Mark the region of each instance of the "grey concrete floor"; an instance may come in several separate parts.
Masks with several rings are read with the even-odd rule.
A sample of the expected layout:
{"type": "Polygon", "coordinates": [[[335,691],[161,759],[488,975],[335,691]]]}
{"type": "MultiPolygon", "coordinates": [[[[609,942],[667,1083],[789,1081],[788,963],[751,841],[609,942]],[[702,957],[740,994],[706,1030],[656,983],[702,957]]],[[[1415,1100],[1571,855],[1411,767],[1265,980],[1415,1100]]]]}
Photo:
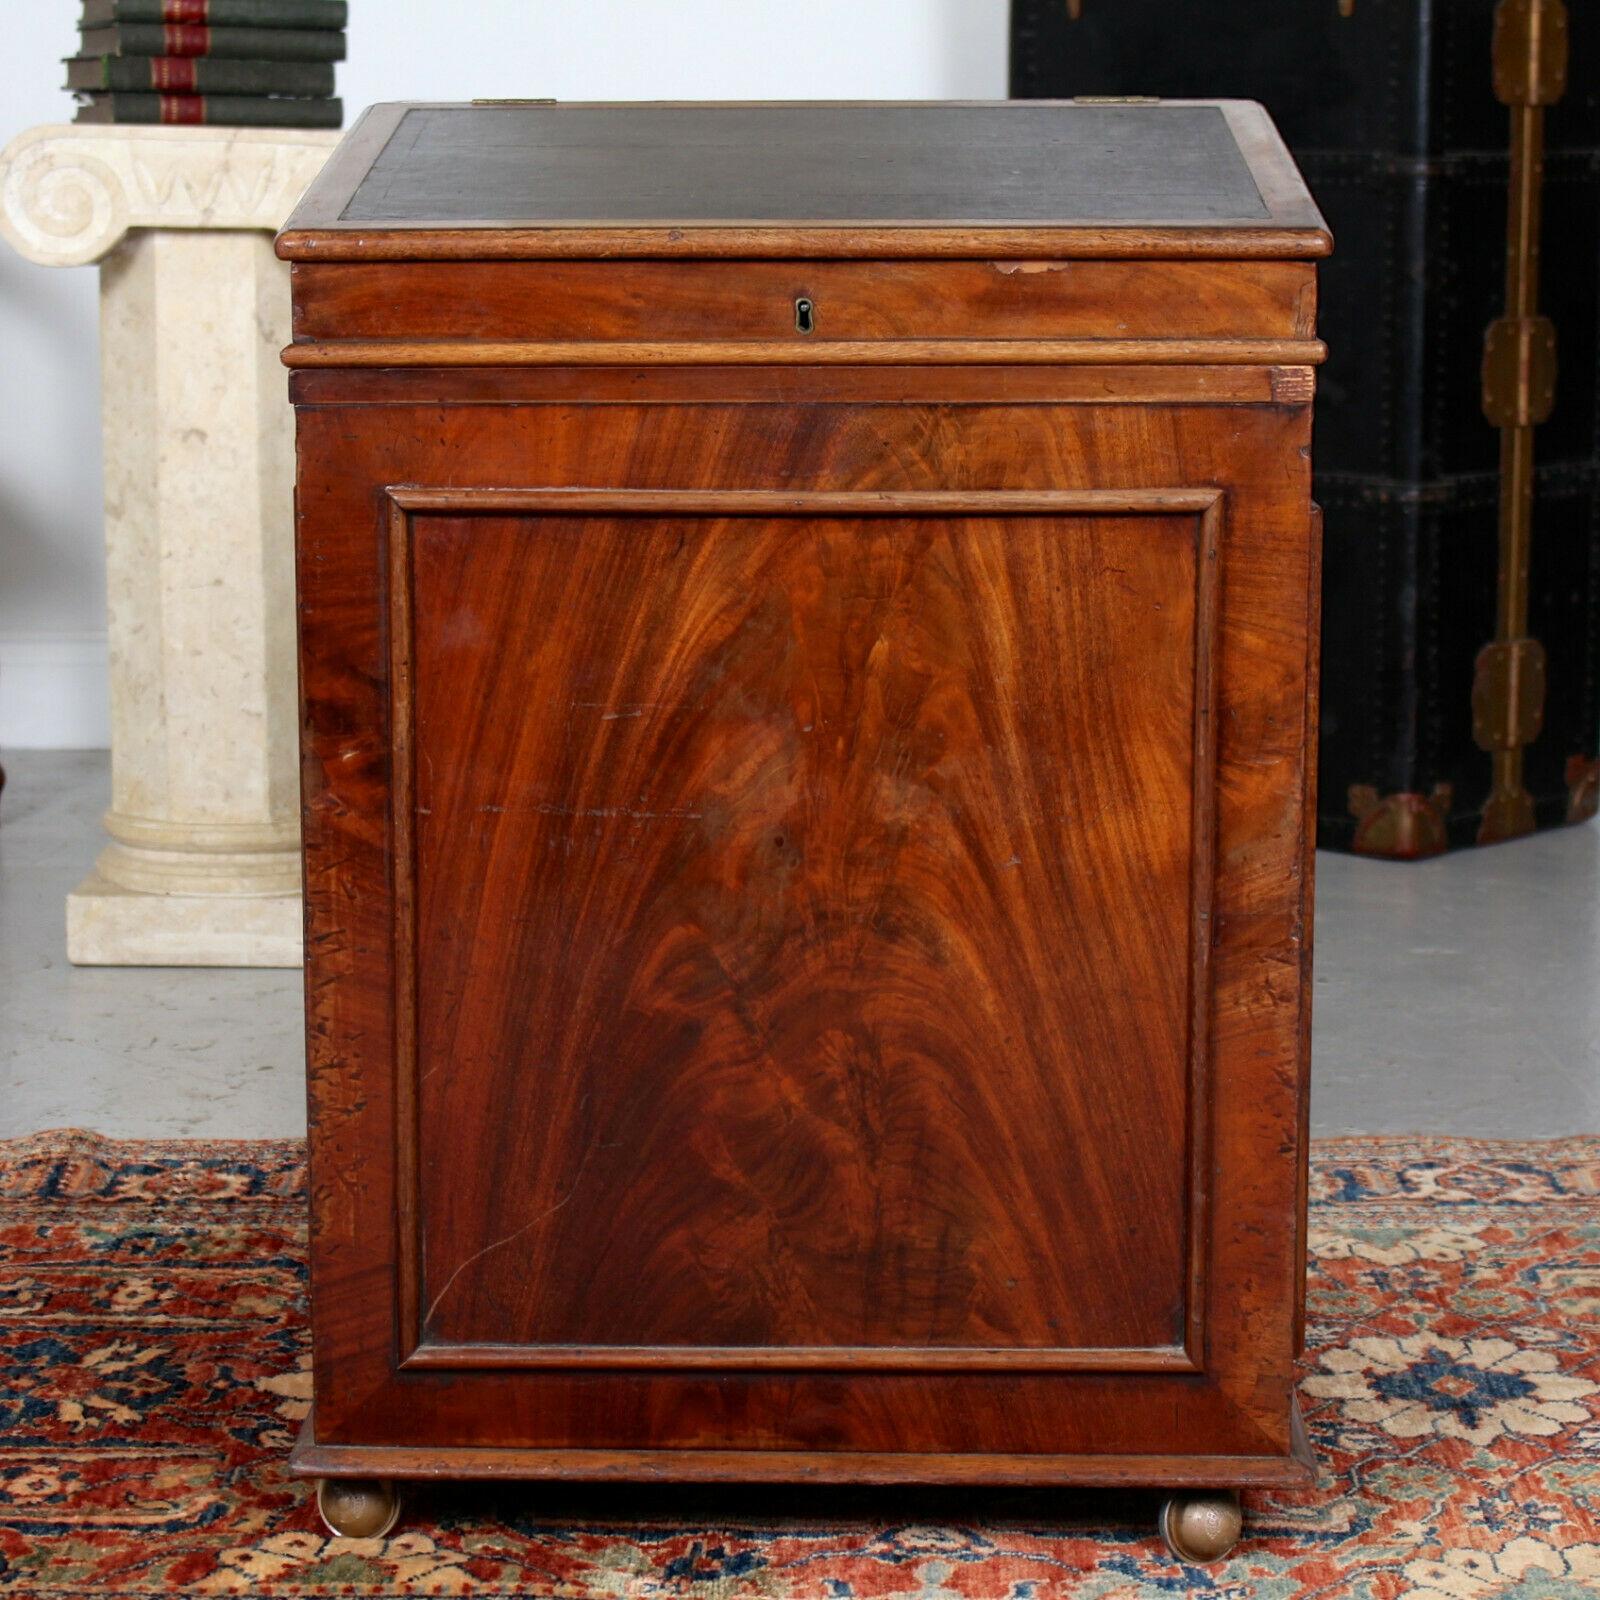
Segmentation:
{"type": "MultiPolygon", "coordinates": [[[[1535,1137],[1600,1132],[1600,830],[1592,825],[1409,867],[1320,855],[1313,1114],[1315,1132],[1443,1132],[1485,1137],[1535,1137]]],[[[104,752],[12,752],[6,760],[10,781],[0,804],[0,1137],[71,1124],[119,1136],[279,1137],[304,1131],[298,972],[73,968],[64,956],[64,897],[93,862],[110,778],[104,752]]]]}
{"type": "Polygon", "coordinates": [[[65,955],[65,897],[91,866],[104,840],[99,819],[109,801],[109,760],[106,752],[10,752],[4,758],[8,781],[0,803],[0,1137],[69,1125],[125,1137],[255,1137],[295,1135],[305,1131],[299,971],[255,969],[72,967],[65,955]]]}

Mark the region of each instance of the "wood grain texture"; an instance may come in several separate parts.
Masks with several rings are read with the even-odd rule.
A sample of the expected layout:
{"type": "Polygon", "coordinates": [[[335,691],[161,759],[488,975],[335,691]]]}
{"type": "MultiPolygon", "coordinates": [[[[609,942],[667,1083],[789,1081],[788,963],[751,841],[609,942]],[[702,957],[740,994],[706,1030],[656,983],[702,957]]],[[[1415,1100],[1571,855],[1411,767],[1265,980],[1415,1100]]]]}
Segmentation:
{"type": "Polygon", "coordinates": [[[767,340],[809,348],[841,341],[972,339],[1307,339],[1315,334],[1315,268],[1303,262],[913,261],[894,262],[646,261],[294,264],[295,341],[365,339],[567,343],[597,339],[635,343],[767,340]],[[796,328],[795,301],[804,296],[815,308],[812,334],[796,328]]]}
{"type": "MultiPolygon", "coordinates": [[[[1300,1056],[1303,1063],[1310,1064],[1314,994],[1313,951],[1319,748],[1314,738],[1307,749],[1304,779],[1305,816],[1303,822],[1299,937],[1301,953],[1300,990],[1300,1056]]],[[[1297,1356],[1304,1353],[1306,1336],[1306,1287],[1309,1265],[1309,1161],[1311,1098],[1309,1071],[1301,1077],[1297,1130],[1298,1183],[1296,1204],[1297,1254],[1300,1262],[1295,1312],[1294,1343],[1297,1356]]],[[[1307,610],[1310,633],[1307,655],[1305,724],[1313,733],[1319,726],[1321,687],[1321,607],[1324,525],[1322,507],[1312,505],[1307,610]]]]}
{"type": "Polygon", "coordinates": [[[283,352],[284,363],[292,368],[327,366],[448,368],[464,366],[577,365],[620,366],[731,364],[786,365],[909,365],[937,363],[985,365],[1224,364],[1298,367],[1320,363],[1327,352],[1319,340],[1146,340],[1088,339],[1075,341],[950,339],[935,341],[820,342],[810,345],[756,341],[727,341],[636,344],[610,341],[543,343],[530,342],[341,340],[290,344],[283,352]]]}
{"type": "Polygon", "coordinates": [[[813,1449],[830,1440],[853,1449],[1160,1453],[1197,1444],[1231,1455],[1286,1451],[1296,1253],[1294,1139],[1302,1080],[1298,1013],[1291,1000],[1300,970],[1308,511],[1304,407],[1010,406],[940,400],[936,373],[884,404],[710,404],[690,373],[683,404],[317,405],[301,412],[301,583],[306,695],[311,1037],[318,1392],[327,1437],[352,1442],[460,1443],[536,1448],[617,1447],[813,1449]],[[737,490],[759,483],[801,483],[854,496],[1098,490],[1113,496],[1191,484],[1189,506],[1224,491],[1228,513],[1219,553],[1216,882],[1206,1034],[1214,1065],[1209,1155],[1199,1155],[1211,1214],[1206,1230],[1206,1372],[1190,1376],[1154,1373],[507,1371],[473,1372],[399,1370],[396,1287],[395,1040],[388,722],[391,670],[384,603],[388,484],[501,485],[528,479],[534,439],[541,482],[578,489],[605,482],[630,491],[737,490]]]}
{"type": "Polygon", "coordinates": [[[446,1366],[478,1344],[477,1365],[1185,1368],[1185,1275],[1199,1281],[1199,1231],[1183,1236],[1189,1106],[1190,1016],[1207,956],[1184,887],[1196,854],[1184,825],[1210,829],[1210,585],[1220,524],[1214,494],[399,493],[391,545],[395,749],[426,780],[398,785],[397,831],[416,827],[415,945],[435,953],[416,1034],[423,1172],[432,1128],[496,1151],[479,1190],[443,1162],[418,1254],[441,1265],[418,1293],[424,1345],[406,1364],[446,1366]],[[1061,722],[1163,727],[1137,767],[1062,769],[1039,733],[1061,722]],[[493,645],[514,614],[548,612],[559,594],[561,623],[512,663],[493,645]],[[1110,1071],[1154,1113],[1139,1131],[1079,1087],[1110,1071]],[[497,1142],[523,1128],[580,1151],[576,1175],[497,1142]],[[1097,595],[1111,571],[1110,608],[1032,617],[1025,595],[1097,595]],[[1114,1256],[1139,1310],[1078,1292],[1114,1256]],[[1035,655],[1055,660],[1050,703],[987,686],[1026,682],[1035,655]],[[522,708],[549,695],[566,708],[535,738],[522,708]],[[590,974],[572,986],[533,981],[566,965],[590,974]],[[1096,974],[1117,966],[1119,1010],[1096,974]],[[754,615],[728,603],[729,592],[761,597],[754,615]],[[410,684],[451,686],[434,707],[410,684]],[[609,1148],[634,1152],[627,1164],[591,1160],[609,1148]],[[492,593],[501,621],[475,615],[492,593]]]}
{"type": "Polygon", "coordinates": [[[961,225],[906,227],[738,226],[499,229],[488,226],[431,229],[424,234],[404,226],[337,227],[309,222],[303,227],[285,227],[274,244],[279,258],[297,262],[473,261],[667,259],[843,260],[847,259],[1116,260],[1184,259],[1225,261],[1318,259],[1332,252],[1332,238],[1325,228],[1187,227],[1179,239],[1171,228],[1150,226],[980,227],[961,225]]]}
{"type": "Polygon", "coordinates": [[[479,405],[568,402],[593,407],[611,403],[684,405],[697,393],[713,403],[771,407],[827,403],[899,404],[930,396],[943,405],[983,402],[1043,406],[1091,403],[1105,406],[1283,404],[1275,379],[1284,371],[1304,375],[1293,386],[1294,404],[1310,403],[1315,370],[1227,366],[948,367],[935,363],[913,367],[661,366],[650,368],[570,367],[472,368],[299,368],[290,373],[290,394],[297,404],[347,406],[431,403],[442,408],[479,405]]]}
{"type": "Polygon", "coordinates": [[[1059,1485],[1104,1487],[1141,1486],[1157,1481],[1168,1487],[1306,1488],[1316,1480],[1316,1467],[1296,1404],[1292,1413],[1293,1446],[1288,1456],[1122,1455],[1067,1456],[1050,1454],[963,1456],[853,1452],[842,1454],[758,1451],[543,1451],[462,1447],[448,1449],[326,1444],[317,1439],[315,1410],[306,1417],[290,1459],[290,1471],[303,1476],[529,1481],[755,1483],[830,1484],[1059,1485]]]}
{"type": "Polygon", "coordinates": [[[1296,1483],[1309,1472],[1291,1392],[1301,1313],[1317,547],[1308,496],[1315,256],[1327,237],[1264,117],[1237,104],[1222,109],[1265,212],[1252,226],[975,227],[961,216],[853,235],[783,219],[737,228],[342,224],[338,218],[400,119],[386,107],[356,130],[279,245],[297,259],[298,569],[302,679],[315,1418],[294,1459],[297,1472],[790,1481],[1296,1483]],[[816,302],[812,335],[786,321],[799,293],[816,302]]]}

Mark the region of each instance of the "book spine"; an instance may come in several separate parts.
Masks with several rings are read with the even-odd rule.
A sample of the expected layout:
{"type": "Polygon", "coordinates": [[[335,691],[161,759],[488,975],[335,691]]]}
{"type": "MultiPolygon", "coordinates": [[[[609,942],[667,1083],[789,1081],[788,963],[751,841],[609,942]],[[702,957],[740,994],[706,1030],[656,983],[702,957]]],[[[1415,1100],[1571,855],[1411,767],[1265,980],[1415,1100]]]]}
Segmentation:
{"type": "MultiPolygon", "coordinates": [[[[115,93],[88,97],[95,121],[106,121],[124,124],[263,126],[338,128],[342,123],[342,102],[337,99],[285,99],[234,95],[217,97],[182,94],[115,93]]],[[[80,120],[92,120],[81,113],[80,120]]]]}
{"type": "Polygon", "coordinates": [[[327,96],[335,92],[334,68],[331,63],[254,61],[219,58],[162,56],[103,58],[92,61],[93,81],[69,82],[69,87],[129,92],[150,91],[175,94],[229,94],[327,96]]]}
{"type": "Polygon", "coordinates": [[[348,11],[346,0],[85,0],[84,15],[95,20],[180,25],[339,29],[346,27],[348,11]]]}
{"type": "Polygon", "coordinates": [[[152,90],[170,94],[192,94],[200,91],[199,70],[203,58],[169,56],[171,57],[128,58],[125,63],[118,63],[135,69],[128,77],[136,79],[138,68],[148,61],[148,84],[141,86],[134,82],[123,84],[113,84],[113,88],[147,87],[152,90]]]}
{"type": "Polygon", "coordinates": [[[345,34],[336,30],[295,30],[179,24],[122,24],[82,33],[82,53],[182,57],[211,57],[338,62],[345,57],[345,34]]]}

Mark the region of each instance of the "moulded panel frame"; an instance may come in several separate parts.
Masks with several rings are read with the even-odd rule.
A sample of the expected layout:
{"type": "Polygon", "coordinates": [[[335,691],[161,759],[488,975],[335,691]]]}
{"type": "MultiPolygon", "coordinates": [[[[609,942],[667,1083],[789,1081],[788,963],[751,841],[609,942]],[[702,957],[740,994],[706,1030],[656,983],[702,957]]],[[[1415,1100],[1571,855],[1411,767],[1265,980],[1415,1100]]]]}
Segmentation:
{"type": "Polygon", "coordinates": [[[388,815],[394,908],[393,983],[396,1184],[396,1345],[400,1371],[508,1371],[537,1369],[1035,1372],[1204,1372],[1205,1336],[1209,1075],[1210,919],[1215,867],[1215,636],[1219,547],[1225,520],[1225,496],[1213,487],[1104,490],[861,493],[836,491],[443,488],[406,485],[387,487],[385,608],[389,661],[387,714],[393,763],[388,815]],[[414,835],[415,773],[413,520],[425,515],[462,516],[804,519],[808,517],[958,518],[1159,516],[1188,519],[1194,527],[1194,604],[1191,846],[1186,1060],[1184,1336],[1181,1344],[1122,1348],[1100,1347],[537,1345],[430,1340],[422,1311],[424,1246],[421,1196],[418,1039],[417,854],[414,835]]]}

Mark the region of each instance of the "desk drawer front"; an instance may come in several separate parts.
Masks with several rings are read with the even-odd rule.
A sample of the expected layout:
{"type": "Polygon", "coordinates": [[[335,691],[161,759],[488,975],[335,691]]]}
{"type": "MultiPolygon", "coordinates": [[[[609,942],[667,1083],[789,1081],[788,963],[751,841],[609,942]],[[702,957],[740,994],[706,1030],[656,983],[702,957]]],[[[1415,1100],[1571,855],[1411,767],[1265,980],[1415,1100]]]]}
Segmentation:
{"type": "Polygon", "coordinates": [[[1315,329],[1315,270],[1307,264],[1263,262],[744,262],[559,262],[294,265],[296,341],[503,341],[642,344],[758,341],[811,347],[864,341],[1117,339],[1309,340],[1315,329]],[[801,300],[810,304],[809,332],[802,331],[801,300]]]}

